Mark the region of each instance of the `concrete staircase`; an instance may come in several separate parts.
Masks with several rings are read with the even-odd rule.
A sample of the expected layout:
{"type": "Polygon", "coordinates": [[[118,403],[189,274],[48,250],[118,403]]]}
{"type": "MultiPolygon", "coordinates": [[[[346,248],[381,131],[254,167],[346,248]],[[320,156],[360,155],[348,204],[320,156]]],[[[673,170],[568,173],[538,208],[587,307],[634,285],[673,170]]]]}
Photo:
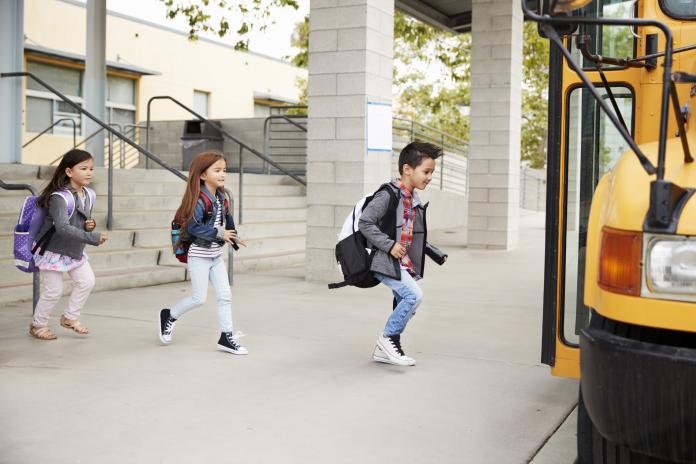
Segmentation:
{"type": "MultiPolygon", "coordinates": [[[[114,223],[107,243],[100,247],[87,246],[86,251],[97,276],[95,291],[154,285],[186,280],[186,266],[177,261],[171,253],[169,226],[184,189],[184,182],[167,171],[161,170],[127,169],[114,171],[114,223]]],[[[304,263],[306,223],[306,197],[304,188],[288,177],[244,174],[244,187],[243,224],[237,225],[241,236],[249,244],[234,255],[234,273],[300,266],[304,263]]],[[[30,193],[26,191],[7,191],[0,188],[0,303],[31,299],[31,276],[14,268],[12,252],[12,234],[23,200],[30,193]]],[[[46,184],[54,168],[46,166],[0,164],[0,179],[8,183],[28,183],[40,189],[46,184]]],[[[93,216],[100,230],[105,230],[107,206],[107,170],[97,167],[93,184],[97,194],[97,201],[93,216]]],[[[238,184],[238,175],[230,174],[227,179],[227,187],[235,194],[238,184]]],[[[68,293],[71,287],[66,276],[64,293],[68,293]]],[[[238,201],[235,197],[235,217],[238,217],[238,201]]]]}

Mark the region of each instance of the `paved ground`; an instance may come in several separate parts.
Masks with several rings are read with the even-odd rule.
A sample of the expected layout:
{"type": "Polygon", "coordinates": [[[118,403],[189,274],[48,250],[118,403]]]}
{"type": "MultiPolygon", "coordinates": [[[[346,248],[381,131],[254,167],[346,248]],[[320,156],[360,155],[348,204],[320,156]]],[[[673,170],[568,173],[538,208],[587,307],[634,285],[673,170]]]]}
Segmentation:
{"type": "MultiPolygon", "coordinates": [[[[170,305],[188,292],[185,284],[98,293],[90,298],[82,320],[94,332],[84,340],[57,327],[58,341],[42,342],[28,337],[30,304],[5,305],[0,312],[0,463],[304,463],[348,464],[467,463],[527,463],[534,458],[576,403],[577,382],[550,377],[548,368],[539,364],[543,265],[543,215],[524,216],[519,249],[511,252],[469,250],[458,246],[457,234],[435,233],[431,240],[450,252],[450,260],[442,269],[429,262],[424,285],[425,300],[403,338],[405,350],[419,361],[413,369],[388,366],[370,361],[374,340],[392,307],[386,288],[326,290],[324,285],[306,283],[295,273],[238,276],[233,290],[235,322],[251,355],[239,358],[214,350],[218,334],[212,293],[206,306],[180,320],[172,346],[161,346],[156,336],[156,315],[159,307],[170,305]]],[[[572,463],[575,451],[562,445],[553,459],[556,464],[572,463]]]]}

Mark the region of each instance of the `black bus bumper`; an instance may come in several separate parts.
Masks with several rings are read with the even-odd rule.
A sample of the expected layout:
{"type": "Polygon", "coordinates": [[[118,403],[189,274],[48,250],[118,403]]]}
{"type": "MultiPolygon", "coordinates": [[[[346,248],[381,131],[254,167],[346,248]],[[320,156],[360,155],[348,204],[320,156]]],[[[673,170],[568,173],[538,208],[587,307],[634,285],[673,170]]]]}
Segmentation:
{"type": "Polygon", "coordinates": [[[581,386],[584,403],[595,427],[606,439],[644,454],[675,462],[696,462],[696,349],[643,342],[611,334],[600,328],[589,326],[580,333],[581,361],[581,386]]]}

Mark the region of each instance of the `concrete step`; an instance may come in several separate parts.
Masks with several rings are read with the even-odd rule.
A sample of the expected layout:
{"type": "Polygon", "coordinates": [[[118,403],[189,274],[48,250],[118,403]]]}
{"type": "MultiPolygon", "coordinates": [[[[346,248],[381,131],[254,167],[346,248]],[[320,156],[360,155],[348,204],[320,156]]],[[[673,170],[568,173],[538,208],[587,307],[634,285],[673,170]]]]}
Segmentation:
{"type": "MultiPolygon", "coordinates": [[[[172,208],[167,210],[149,210],[143,211],[139,214],[135,214],[131,211],[114,211],[113,220],[113,229],[138,229],[157,228],[170,225],[175,212],[172,208]]],[[[306,208],[266,209],[245,209],[243,218],[245,223],[268,223],[306,220],[306,208]]],[[[11,235],[19,215],[15,212],[11,213],[0,213],[0,236],[11,235]]],[[[99,230],[105,230],[106,220],[106,212],[97,210],[91,215],[97,222],[99,230]]]]}
{"type": "MultiPolygon", "coordinates": [[[[124,250],[99,250],[92,247],[84,249],[88,256],[90,264],[95,271],[100,270],[125,270],[131,268],[157,266],[160,253],[163,249],[159,248],[132,248],[124,250]]],[[[5,258],[0,260],[0,282],[7,283],[15,283],[24,281],[24,273],[15,268],[13,258],[5,258]]],[[[170,254],[172,248],[165,250],[170,254]]]]}
{"type": "MultiPolygon", "coordinates": [[[[87,247],[88,255],[90,249],[101,252],[131,249],[132,247],[135,232],[128,230],[114,230],[109,232],[109,238],[107,242],[99,247],[98,249],[90,246],[87,247]]],[[[7,259],[13,257],[13,237],[10,235],[0,236],[0,259],[7,259]]],[[[159,246],[161,247],[166,246],[167,241],[159,246]]],[[[167,234],[169,233],[167,229],[167,234]]]]}
{"type": "Polygon", "coordinates": [[[10,182],[18,178],[24,178],[35,179],[39,177],[40,166],[36,165],[22,164],[18,164],[0,163],[0,180],[6,182],[10,182]]]}
{"type": "MultiPolygon", "coordinates": [[[[251,256],[246,256],[242,254],[234,254],[233,271],[234,274],[250,273],[268,270],[279,269],[304,265],[305,257],[305,252],[303,248],[300,250],[289,250],[284,252],[274,253],[269,253],[251,256]]],[[[186,265],[181,263],[172,256],[162,258],[161,267],[172,267],[185,268],[186,265]]],[[[227,251],[222,256],[227,266],[227,251]]]]}
{"type": "Polygon", "coordinates": [[[238,226],[239,235],[244,239],[254,239],[271,238],[281,236],[285,236],[306,235],[306,221],[287,221],[289,222],[261,223],[245,223],[238,226]]]}
{"type": "MultiPolygon", "coordinates": [[[[114,195],[113,200],[114,210],[132,210],[138,208],[142,209],[167,210],[175,211],[180,204],[181,199],[179,196],[165,195],[156,196],[152,195],[114,195]]],[[[246,193],[243,204],[244,209],[293,208],[306,208],[306,196],[280,196],[276,197],[260,196],[252,196],[246,193]]],[[[30,193],[25,191],[21,194],[9,195],[0,197],[0,214],[11,213],[18,215],[25,198],[30,193]]],[[[96,200],[95,211],[106,212],[108,204],[108,195],[98,195],[96,200]]],[[[238,202],[233,202],[235,213],[238,213],[238,202]]]]}
{"type": "MultiPolygon", "coordinates": [[[[126,270],[109,270],[103,271],[95,270],[96,282],[93,292],[120,289],[149,286],[184,281],[186,276],[186,271],[184,267],[164,266],[152,266],[150,267],[133,268],[126,270]]],[[[23,300],[32,300],[32,283],[30,274],[26,274],[27,282],[20,284],[9,285],[4,283],[0,286],[0,304],[23,300]]],[[[69,294],[72,289],[72,281],[65,275],[63,289],[63,295],[69,294]]]]}
{"type": "MultiPolygon", "coordinates": [[[[171,196],[181,199],[186,188],[184,182],[175,178],[173,182],[161,181],[133,180],[127,179],[115,181],[113,187],[114,196],[138,195],[143,196],[171,196]]],[[[271,197],[300,196],[304,197],[306,193],[305,187],[297,183],[293,185],[270,183],[271,184],[259,183],[251,184],[246,182],[246,176],[243,188],[244,197],[250,196],[271,197]]],[[[0,177],[4,181],[8,183],[30,184],[40,191],[47,185],[48,180],[23,177],[6,180],[0,177]]],[[[91,186],[99,196],[106,196],[108,192],[108,184],[106,179],[95,178],[91,186]]],[[[17,191],[0,189],[0,197],[9,196],[26,196],[30,193],[25,190],[17,191]]],[[[234,198],[239,196],[238,184],[228,184],[227,188],[231,191],[234,198]]],[[[272,178],[278,176],[259,176],[272,178]]]]}
{"type": "MultiPolygon", "coordinates": [[[[240,247],[240,250],[234,252],[235,259],[246,261],[250,261],[256,259],[261,259],[271,255],[283,255],[289,253],[293,254],[299,250],[304,251],[305,243],[305,236],[290,236],[288,237],[280,237],[252,240],[247,241],[247,247],[240,247]]],[[[173,265],[179,263],[171,252],[171,248],[167,248],[166,250],[162,250],[158,264],[161,265],[173,265]]],[[[224,250],[224,255],[227,256],[227,246],[224,250]]]]}

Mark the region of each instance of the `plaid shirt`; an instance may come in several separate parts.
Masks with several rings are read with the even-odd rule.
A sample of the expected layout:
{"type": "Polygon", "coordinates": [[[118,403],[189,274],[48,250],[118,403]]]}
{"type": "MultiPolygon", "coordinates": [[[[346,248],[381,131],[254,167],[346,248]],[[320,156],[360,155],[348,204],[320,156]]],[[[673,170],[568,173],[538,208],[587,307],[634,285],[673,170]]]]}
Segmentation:
{"type": "Polygon", "coordinates": [[[414,201],[412,192],[405,187],[403,183],[399,184],[402,196],[404,209],[403,224],[401,230],[401,235],[400,242],[406,251],[403,257],[400,261],[400,265],[404,269],[416,280],[420,279],[409,256],[412,244],[413,232],[413,228],[415,220],[415,212],[414,201]]]}

